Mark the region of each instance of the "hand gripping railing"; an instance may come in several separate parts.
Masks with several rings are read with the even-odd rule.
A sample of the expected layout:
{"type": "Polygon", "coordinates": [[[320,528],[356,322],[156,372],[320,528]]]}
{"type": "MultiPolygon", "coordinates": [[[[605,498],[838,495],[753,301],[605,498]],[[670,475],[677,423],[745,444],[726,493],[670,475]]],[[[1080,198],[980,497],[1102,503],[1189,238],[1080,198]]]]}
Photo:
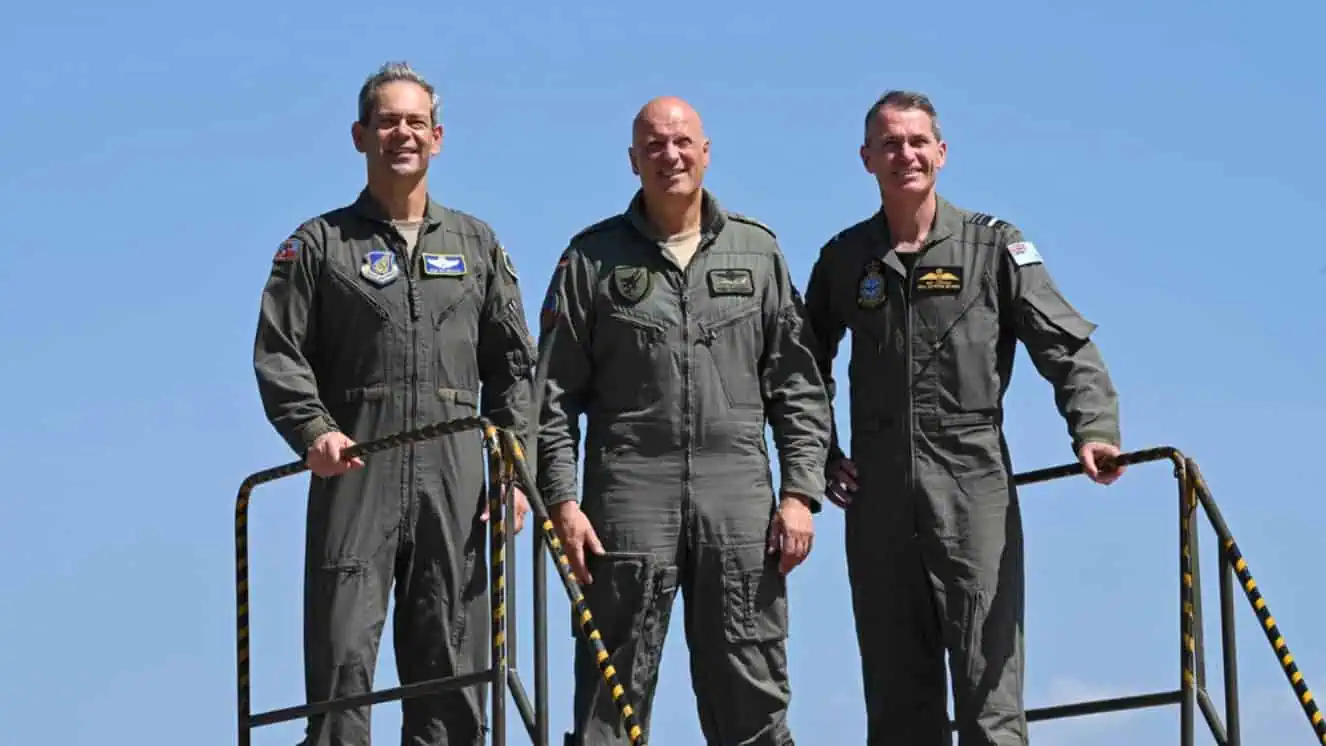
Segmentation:
{"type": "Polygon", "coordinates": [[[601,673],[617,706],[632,746],[644,746],[642,734],[595,625],[580,588],[570,573],[570,565],[527,465],[520,444],[510,432],[496,428],[486,418],[472,417],[437,423],[357,445],[343,453],[347,459],[474,429],[481,429],[489,459],[489,518],[491,555],[492,663],[486,670],[442,678],[332,700],[252,714],[249,643],[248,542],[248,509],[252,492],[259,485],[307,471],[306,463],[296,461],[251,474],[241,483],[236,501],[235,526],[237,622],[237,721],[239,746],[251,746],[251,729],[328,712],[422,696],[487,683],[492,687],[492,746],[506,745],[506,698],[508,687],[534,746],[549,745],[544,545],[551,552],[583,633],[595,651],[601,673]],[[507,552],[514,553],[514,535],[506,531],[506,521],[514,511],[514,486],[521,485],[541,529],[533,535],[535,704],[531,706],[518,673],[507,659],[508,646],[515,649],[515,568],[506,563],[507,552]]]}
{"type": "MultiPolygon", "coordinates": [[[[1179,687],[1173,690],[1032,709],[1026,714],[1030,722],[1175,704],[1180,705],[1180,746],[1194,746],[1196,708],[1200,710],[1218,746],[1241,746],[1238,690],[1233,578],[1237,576],[1318,740],[1326,746],[1326,718],[1318,708],[1263,597],[1252,578],[1248,566],[1221,515],[1196,463],[1173,447],[1159,447],[1120,455],[1116,461],[1123,466],[1167,459],[1173,462],[1179,497],[1180,672],[1179,687]],[[1196,513],[1200,504],[1219,540],[1221,619],[1225,713],[1223,722],[1206,689],[1206,685],[1196,513]]],[[[1017,486],[1037,483],[1084,473],[1082,465],[1076,463],[1015,475],[1017,486]]]]}

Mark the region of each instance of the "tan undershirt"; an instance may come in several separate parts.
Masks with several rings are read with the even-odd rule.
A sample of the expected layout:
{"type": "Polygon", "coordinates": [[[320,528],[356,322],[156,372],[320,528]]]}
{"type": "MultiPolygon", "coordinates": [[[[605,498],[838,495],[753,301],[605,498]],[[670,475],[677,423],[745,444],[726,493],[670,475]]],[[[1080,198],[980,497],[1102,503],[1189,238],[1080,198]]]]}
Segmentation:
{"type": "Polygon", "coordinates": [[[686,232],[667,238],[664,242],[664,248],[683,271],[692,259],[698,247],[700,240],[700,231],[697,229],[692,231],[686,232]]]}
{"type": "Polygon", "coordinates": [[[422,221],[422,220],[397,220],[392,223],[406,241],[406,257],[412,259],[422,221]]]}

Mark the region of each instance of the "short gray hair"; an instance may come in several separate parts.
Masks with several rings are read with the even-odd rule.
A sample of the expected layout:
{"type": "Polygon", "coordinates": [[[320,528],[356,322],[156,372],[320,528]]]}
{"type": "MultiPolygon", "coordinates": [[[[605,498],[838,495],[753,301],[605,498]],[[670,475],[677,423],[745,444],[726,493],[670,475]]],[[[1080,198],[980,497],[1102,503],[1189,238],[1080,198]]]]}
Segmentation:
{"type": "Polygon", "coordinates": [[[942,140],[941,130],[937,113],[935,107],[926,95],[915,91],[899,90],[892,90],[877,99],[867,112],[864,123],[867,138],[871,124],[881,109],[888,108],[903,110],[909,110],[918,109],[925,112],[930,118],[932,122],[932,132],[936,140],[942,140]]]}
{"type": "Polygon", "coordinates": [[[403,81],[413,83],[421,87],[430,96],[430,114],[434,125],[438,123],[440,112],[440,103],[434,87],[418,72],[412,68],[408,62],[400,61],[386,63],[367,79],[360,90],[358,100],[358,122],[367,125],[371,117],[379,89],[390,83],[403,81]]]}

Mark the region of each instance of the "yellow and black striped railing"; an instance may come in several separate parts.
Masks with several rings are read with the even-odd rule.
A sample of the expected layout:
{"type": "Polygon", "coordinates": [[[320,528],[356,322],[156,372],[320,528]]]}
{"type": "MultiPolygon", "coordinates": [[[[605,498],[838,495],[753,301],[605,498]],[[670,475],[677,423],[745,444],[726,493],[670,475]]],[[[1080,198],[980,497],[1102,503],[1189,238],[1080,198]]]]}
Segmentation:
{"type": "MultiPolygon", "coordinates": [[[[1200,711],[1219,746],[1242,746],[1239,714],[1234,606],[1231,578],[1236,575],[1285,673],[1318,741],[1326,746],[1326,718],[1318,708],[1261,593],[1249,573],[1248,566],[1194,461],[1173,447],[1159,447],[1120,455],[1118,463],[1128,465],[1163,460],[1171,460],[1178,485],[1179,551],[1180,672],[1178,689],[1117,698],[1073,703],[1028,710],[1029,722],[1176,704],[1180,705],[1180,746],[1194,746],[1196,712],[1200,711]],[[1224,675],[1225,713],[1222,719],[1206,690],[1200,580],[1196,532],[1198,507],[1204,512],[1219,542],[1222,648],[1224,675]]],[[[1075,463],[1016,475],[1015,484],[1026,485],[1082,474],[1083,466],[1075,463]]]]}
{"type": "Polygon", "coordinates": [[[493,693],[491,726],[493,746],[506,745],[506,697],[509,690],[534,746],[548,746],[545,619],[541,547],[546,547],[554,559],[569,598],[581,622],[580,629],[598,654],[602,673],[617,705],[633,746],[644,746],[643,735],[615,671],[606,662],[609,658],[578,584],[570,574],[568,561],[545,506],[538,493],[520,443],[510,431],[497,428],[484,417],[470,417],[434,424],[354,446],[343,455],[352,458],[475,429],[481,432],[489,458],[489,522],[491,559],[492,665],[485,670],[336,699],[252,714],[251,687],[248,515],[252,492],[260,485],[307,471],[307,465],[300,460],[254,473],[242,481],[235,503],[237,694],[236,710],[239,746],[251,745],[252,729],[327,712],[435,694],[452,689],[489,684],[493,693]],[[534,559],[536,704],[531,706],[520,679],[507,657],[514,638],[515,612],[508,612],[508,600],[514,608],[512,569],[507,559],[515,489],[518,485],[523,491],[539,525],[534,559]]]}

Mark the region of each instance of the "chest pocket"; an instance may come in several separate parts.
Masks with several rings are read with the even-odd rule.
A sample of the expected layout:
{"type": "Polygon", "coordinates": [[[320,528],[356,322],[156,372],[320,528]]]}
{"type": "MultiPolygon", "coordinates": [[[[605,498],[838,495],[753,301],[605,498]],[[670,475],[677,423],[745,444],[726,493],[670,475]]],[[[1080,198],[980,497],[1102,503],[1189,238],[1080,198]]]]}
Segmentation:
{"type": "Polygon", "coordinates": [[[659,403],[663,398],[663,382],[677,380],[670,349],[669,333],[663,324],[631,310],[610,307],[597,314],[592,343],[596,385],[595,402],[599,409],[610,412],[644,411],[659,403]]]}
{"type": "Polygon", "coordinates": [[[764,333],[762,308],[759,300],[748,300],[725,308],[711,320],[697,322],[699,347],[707,351],[712,365],[713,382],[718,384],[729,407],[736,409],[763,408],[764,401],[760,367],[764,346],[764,333]]]}
{"type": "Polygon", "coordinates": [[[918,326],[922,351],[929,354],[926,367],[939,384],[939,393],[948,411],[992,411],[998,407],[1000,384],[996,362],[1000,329],[996,287],[992,274],[979,267],[977,276],[965,278],[967,285],[960,294],[917,298],[915,312],[921,322],[918,326]]]}
{"type": "Polygon", "coordinates": [[[381,289],[368,286],[365,281],[338,263],[327,261],[320,286],[318,321],[335,336],[380,329],[392,318],[391,308],[394,304],[390,294],[398,289],[389,286],[381,289]]]}

